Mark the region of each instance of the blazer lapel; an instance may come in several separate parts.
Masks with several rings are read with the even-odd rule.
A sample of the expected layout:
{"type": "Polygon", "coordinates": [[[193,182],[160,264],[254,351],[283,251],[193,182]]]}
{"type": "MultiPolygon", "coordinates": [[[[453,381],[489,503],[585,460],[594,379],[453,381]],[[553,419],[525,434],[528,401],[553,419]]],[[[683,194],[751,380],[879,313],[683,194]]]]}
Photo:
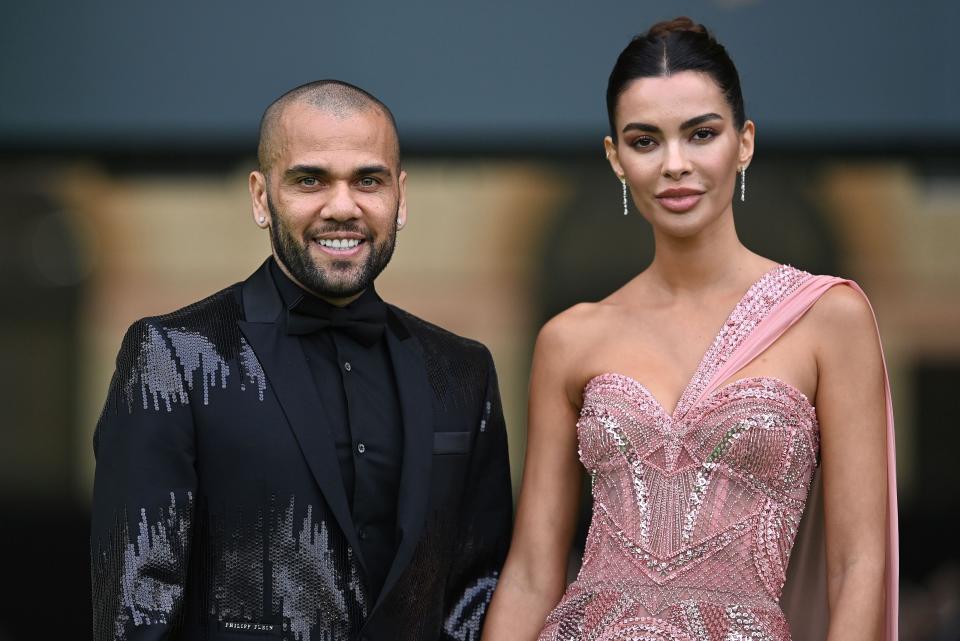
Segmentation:
{"type": "Polygon", "coordinates": [[[414,338],[402,327],[399,337],[389,329],[385,333],[394,370],[400,400],[404,433],[404,446],[397,512],[397,521],[399,536],[397,551],[376,604],[371,613],[377,609],[409,564],[422,532],[429,504],[433,438],[432,394],[427,377],[425,363],[414,338]]]}
{"type": "Polygon", "coordinates": [[[283,334],[279,326],[282,303],[265,263],[243,286],[243,303],[246,321],[239,321],[240,328],[257,357],[297,440],[311,472],[318,484],[336,520],[362,566],[364,562],[344,489],[332,436],[324,420],[325,412],[311,382],[312,377],[302,350],[296,338],[283,334]]]}

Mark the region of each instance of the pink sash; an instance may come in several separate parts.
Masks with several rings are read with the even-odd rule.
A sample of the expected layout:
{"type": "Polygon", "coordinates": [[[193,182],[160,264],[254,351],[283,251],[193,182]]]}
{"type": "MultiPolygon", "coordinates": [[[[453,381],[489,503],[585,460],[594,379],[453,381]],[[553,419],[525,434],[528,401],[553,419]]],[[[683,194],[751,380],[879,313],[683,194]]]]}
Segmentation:
{"type": "MultiPolygon", "coordinates": [[[[781,601],[794,641],[821,641],[826,638],[828,618],[821,474],[818,467],[793,552],[781,601]]],[[[866,298],[859,286],[852,281],[830,276],[813,276],[805,281],[768,314],[716,372],[699,396],[703,398],[762,353],[799,319],[831,287],[838,284],[847,284],[866,298]]],[[[897,506],[893,411],[888,379],[884,361],[887,423],[887,448],[888,510],[886,609],[883,641],[897,641],[898,621],[898,547],[897,506]]]]}

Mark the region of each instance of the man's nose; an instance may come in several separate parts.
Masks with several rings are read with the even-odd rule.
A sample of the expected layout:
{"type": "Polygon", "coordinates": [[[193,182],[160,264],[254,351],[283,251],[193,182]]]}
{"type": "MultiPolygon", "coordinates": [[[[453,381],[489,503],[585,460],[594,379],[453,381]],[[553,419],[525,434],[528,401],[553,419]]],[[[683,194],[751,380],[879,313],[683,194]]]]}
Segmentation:
{"type": "Polygon", "coordinates": [[[360,217],[362,212],[355,198],[355,194],[348,183],[336,182],[328,192],[329,196],[324,205],[321,213],[323,217],[336,220],[346,220],[360,217]]]}

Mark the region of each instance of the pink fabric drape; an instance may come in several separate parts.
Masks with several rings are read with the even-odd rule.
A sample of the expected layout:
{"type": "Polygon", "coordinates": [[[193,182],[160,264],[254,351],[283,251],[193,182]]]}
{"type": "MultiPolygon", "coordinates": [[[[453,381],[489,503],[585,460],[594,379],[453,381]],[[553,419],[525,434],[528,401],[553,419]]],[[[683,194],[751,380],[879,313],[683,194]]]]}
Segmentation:
{"type": "MultiPolygon", "coordinates": [[[[794,641],[824,641],[828,624],[822,488],[818,468],[793,552],[781,603],[790,625],[794,641]]],[[[711,393],[769,347],[788,329],[830,288],[840,283],[849,286],[867,298],[856,282],[831,276],[815,276],[808,279],[794,292],[785,299],[762,321],[716,373],[701,394],[701,398],[711,393]]],[[[886,404],[888,515],[887,539],[885,641],[896,641],[898,632],[898,580],[899,574],[896,475],[893,410],[888,378],[884,361],[886,404]]]]}

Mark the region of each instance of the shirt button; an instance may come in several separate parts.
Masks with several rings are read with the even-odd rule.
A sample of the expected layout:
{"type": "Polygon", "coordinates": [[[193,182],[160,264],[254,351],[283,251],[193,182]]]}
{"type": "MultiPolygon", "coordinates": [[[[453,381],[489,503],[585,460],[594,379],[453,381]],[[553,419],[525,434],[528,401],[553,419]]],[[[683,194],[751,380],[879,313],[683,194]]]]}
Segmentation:
{"type": "Polygon", "coordinates": [[[352,370],[352,366],[351,366],[350,362],[345,362],[344,365],[344,369],[349,372],[350,371],[352,370]]]}
{"type": "Polygon", "coordinates": [[[366,449],[365,444],[361,442],[361,443],[358,444],[357,449],[358,453],[362,454],[364,453],[366,449]]]}

